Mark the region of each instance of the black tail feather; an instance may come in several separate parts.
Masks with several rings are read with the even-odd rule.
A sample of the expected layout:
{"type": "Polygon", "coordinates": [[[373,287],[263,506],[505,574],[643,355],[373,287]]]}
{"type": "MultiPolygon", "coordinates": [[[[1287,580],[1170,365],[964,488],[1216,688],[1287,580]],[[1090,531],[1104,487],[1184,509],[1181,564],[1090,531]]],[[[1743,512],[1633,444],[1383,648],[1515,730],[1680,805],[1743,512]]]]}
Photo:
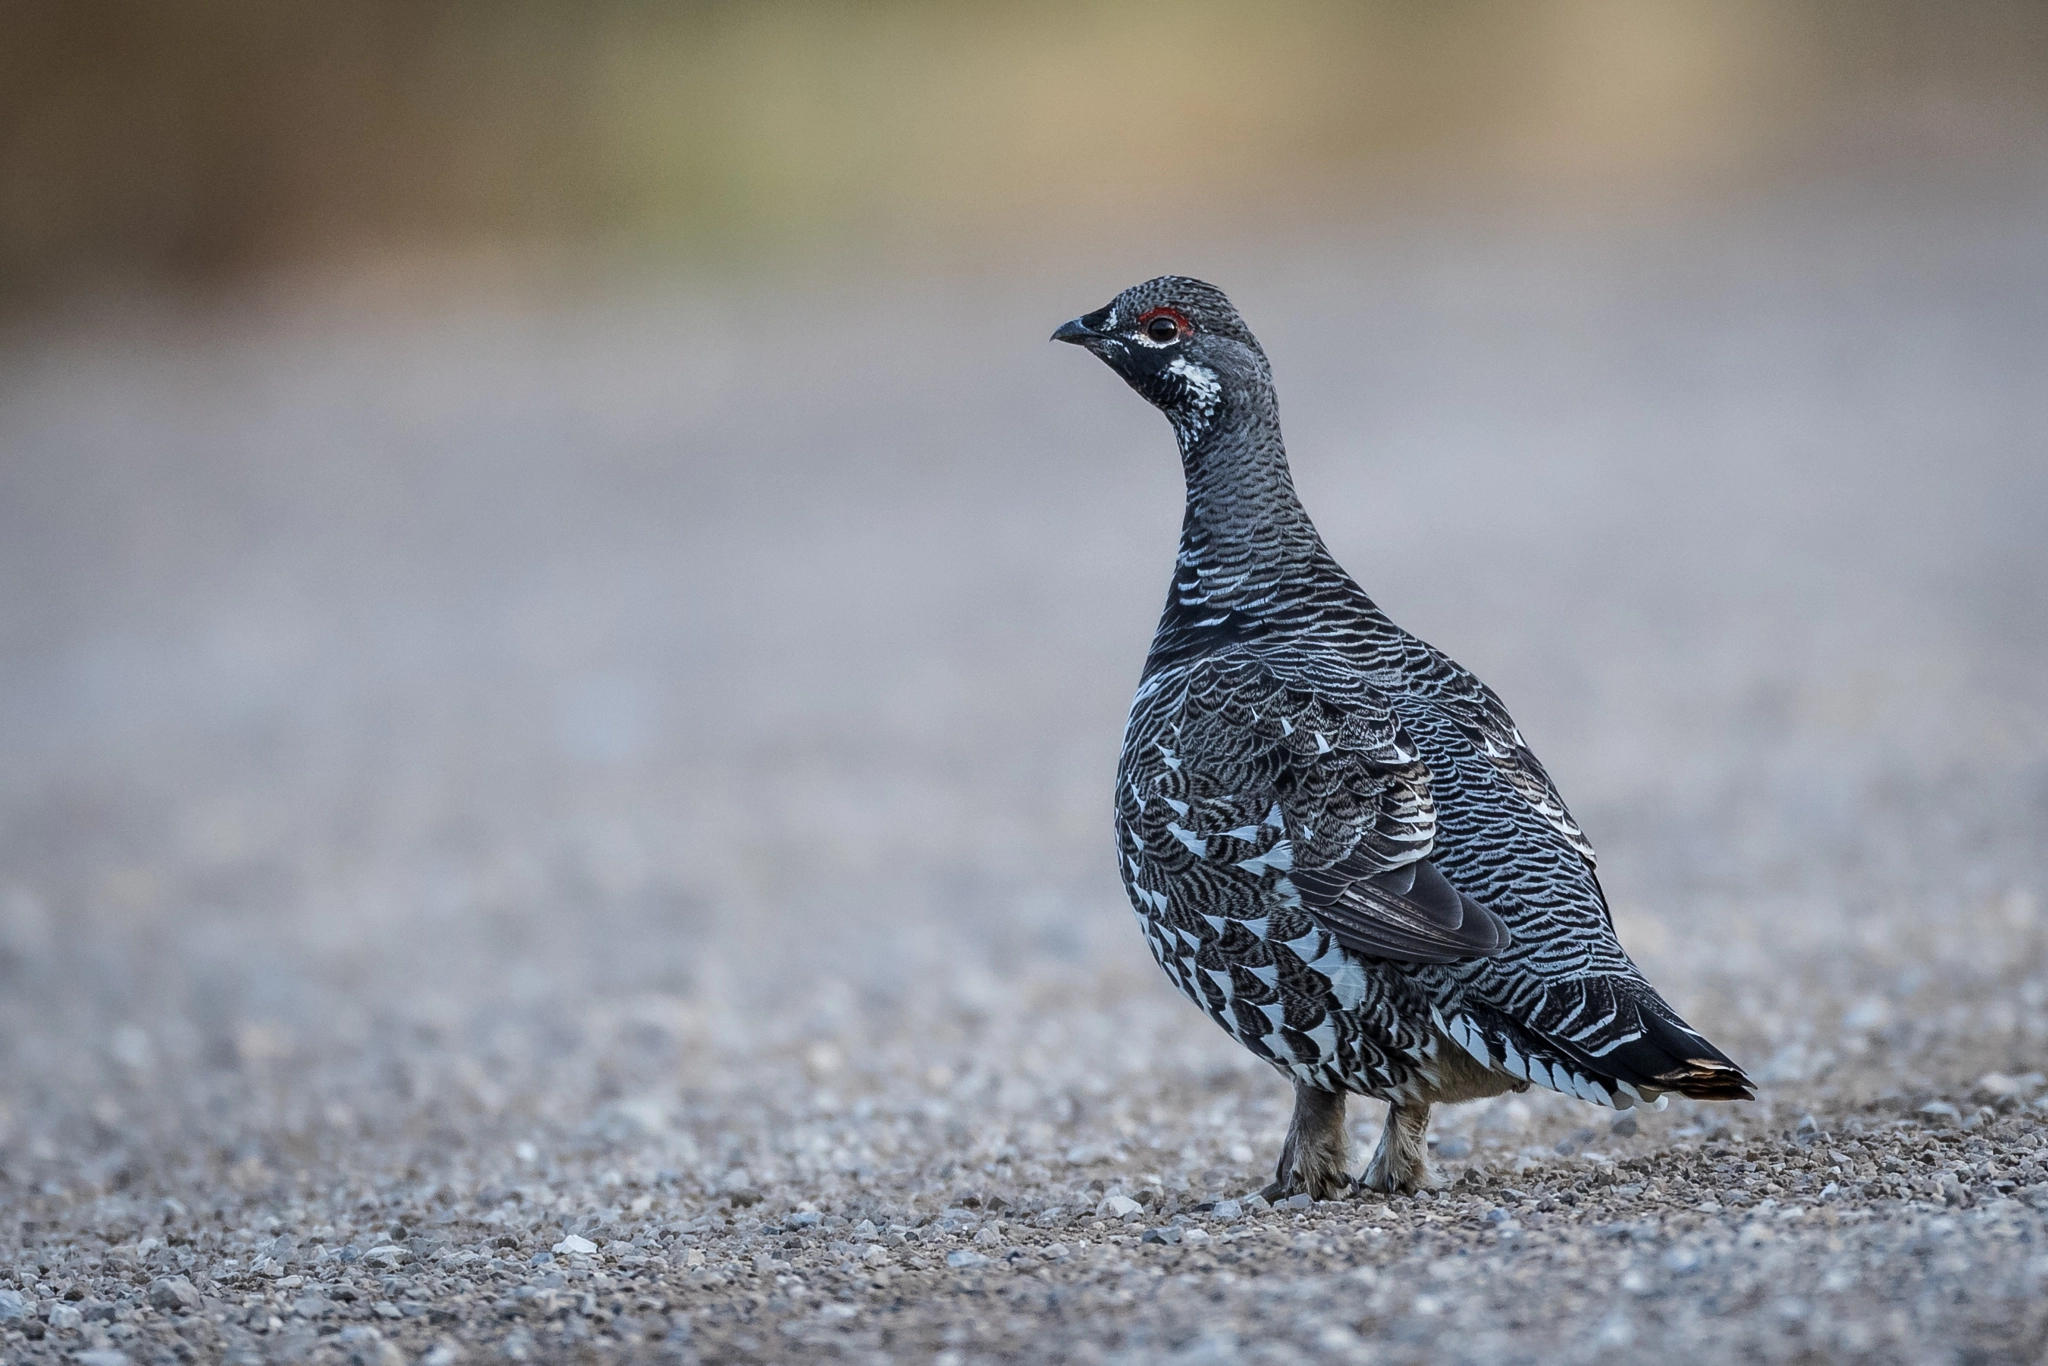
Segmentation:
{"type": "MultiPolygon", "coordinates": [[[[1489,1044],[1493,1064],[1499,1065],[1510,1047],[1518,1058],[1563,1067],[1602,1086],[1610,1095],[1629,1090],[1644,1098],[1666,1091],[1701,1100],[1753,1100],[1753,1085],[1739,1067],[1720,1050],[1652,1002],[1617,992],[1613,1011],[1603,1032],[1606,1036],[1629,1035],[1624,1042],[1610,1044],[1599,1038],[1575,1038],[1563,1031],[1539,1031],[1483,1006],[1466,1014],[1489,1044]]],[[[1530,1079],[1543,1083],[1541,1068],[1531,1068],[1530,1079]]]]}

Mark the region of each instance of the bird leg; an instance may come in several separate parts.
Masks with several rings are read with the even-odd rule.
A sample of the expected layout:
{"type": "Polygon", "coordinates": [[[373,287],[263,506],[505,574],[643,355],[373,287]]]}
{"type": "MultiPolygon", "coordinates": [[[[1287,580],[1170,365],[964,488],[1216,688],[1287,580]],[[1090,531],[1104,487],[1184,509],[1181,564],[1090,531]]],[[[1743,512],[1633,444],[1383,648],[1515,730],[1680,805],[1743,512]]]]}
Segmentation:
{"type": "Polygon", "coordinates": [[[1346,1100],[1344,1093],[1323,1090],[1296,1083],[1293,1116],[1272,1183],[1259,1193],[1270,1202],[1304,1192],[1317,1201],[1338,1199],[1350,1194],[1354,1184],[1348,1172],[1348,1148],[1344,1120],[1346,1100]]]}
{"type": "Polygon", "coordinates": [[[1407,1194],[1437,1183],[1428,1160],[1426,1137],[1431,1106],[1427,1103],[1390,1103],[1385,1126],[1378,1147],[1359,1181],[1360,1187],[1390,1194],[1407,1194]]]}

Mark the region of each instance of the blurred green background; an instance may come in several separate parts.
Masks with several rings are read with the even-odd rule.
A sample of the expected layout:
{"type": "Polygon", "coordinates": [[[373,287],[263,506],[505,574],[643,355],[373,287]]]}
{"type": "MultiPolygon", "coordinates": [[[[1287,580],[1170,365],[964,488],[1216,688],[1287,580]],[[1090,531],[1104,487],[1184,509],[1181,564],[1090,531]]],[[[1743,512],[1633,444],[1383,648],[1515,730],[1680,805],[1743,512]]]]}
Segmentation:
{"type": "Polygon", "coordinates": [[[0,292],[20,303],[106,282],[222,280],[256,270],[358,261],[392,252],[632,252],[703,264],[770,262],[822,251],[947,252],[973,259],[1205,214],[1236,225],[1277,212],[1373,213],[1417,197],[1500,188],[1549,194],[1694,194],[1913,147],[1937,158],[2021,145],[2048,130],[2048,7],[2037,3],[1908,4],[1887,0],[1449,0],[1432,3],[930,3],[920,0],[651,3],[647,0],[353,0],[13,0],[0,6],[0,292]]]}

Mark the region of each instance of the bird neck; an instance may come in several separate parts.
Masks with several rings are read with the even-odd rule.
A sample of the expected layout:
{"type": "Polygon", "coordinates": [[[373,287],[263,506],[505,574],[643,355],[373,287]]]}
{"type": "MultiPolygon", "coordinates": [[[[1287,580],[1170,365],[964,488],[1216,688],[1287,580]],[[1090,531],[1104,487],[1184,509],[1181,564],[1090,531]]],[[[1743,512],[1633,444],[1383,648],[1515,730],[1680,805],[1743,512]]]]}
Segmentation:
{"type": "Polygon", "coordinates": [[[1192,607],[1254,611],[1307,579],[1307,572],[1326,551],[1294,489],[1270,381],[1227,391],[1210,420],[1197,431],[1183,433],[1181,445],[1187,495],[1174,598],[1192,607]]]}

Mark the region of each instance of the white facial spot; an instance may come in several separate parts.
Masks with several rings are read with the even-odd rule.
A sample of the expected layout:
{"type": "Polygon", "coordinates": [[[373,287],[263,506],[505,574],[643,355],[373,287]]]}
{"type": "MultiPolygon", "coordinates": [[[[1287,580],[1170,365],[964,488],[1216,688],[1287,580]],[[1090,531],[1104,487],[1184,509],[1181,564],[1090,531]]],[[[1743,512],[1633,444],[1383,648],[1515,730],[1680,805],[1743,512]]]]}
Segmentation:
{"type": "Polygon", "coordinates": [[[1175,357],[1166,369],[1181,379],[1188,389],[1191,401],[1187,408],[1168,413],[1183,443],[1190,443],[1197,439],[1214,417],[1220,399],[1222,384],[1216,372],[1184,357],[1175,357]]]}

